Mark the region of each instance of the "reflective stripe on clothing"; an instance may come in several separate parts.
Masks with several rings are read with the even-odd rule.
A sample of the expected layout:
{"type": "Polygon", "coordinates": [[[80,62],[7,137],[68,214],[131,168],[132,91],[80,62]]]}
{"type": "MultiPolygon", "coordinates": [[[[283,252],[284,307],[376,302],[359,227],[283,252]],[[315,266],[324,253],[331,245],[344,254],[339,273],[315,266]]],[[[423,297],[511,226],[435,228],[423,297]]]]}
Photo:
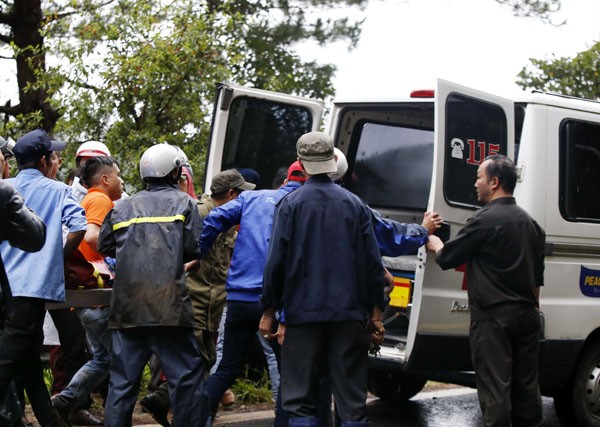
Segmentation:
{"type": "Polygon", "coordinates": [[[114,232],[115,231],[122,228],[128,227],[133,224],[148,223],[166,223],[180,221],[185,221],[185,215],[172,215],[174,216],[160,217],[148,217],[132,218],[132,219],[114,224],[112,228],[114,232]]]}

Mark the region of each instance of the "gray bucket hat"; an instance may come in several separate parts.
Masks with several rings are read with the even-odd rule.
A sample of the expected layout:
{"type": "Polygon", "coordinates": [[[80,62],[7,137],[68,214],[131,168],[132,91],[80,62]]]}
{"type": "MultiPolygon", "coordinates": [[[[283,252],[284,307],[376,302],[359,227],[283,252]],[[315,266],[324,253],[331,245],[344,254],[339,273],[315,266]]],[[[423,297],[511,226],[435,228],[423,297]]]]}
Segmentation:
{"type": "Polygon", "coordinates": [[[297,155],[308,174],[313,175],[336,172],[337,168],[334,156],[334,148],[332,139],[327,134],[320,132],[310,132],[301,136],[296,144],[297,155]]]}

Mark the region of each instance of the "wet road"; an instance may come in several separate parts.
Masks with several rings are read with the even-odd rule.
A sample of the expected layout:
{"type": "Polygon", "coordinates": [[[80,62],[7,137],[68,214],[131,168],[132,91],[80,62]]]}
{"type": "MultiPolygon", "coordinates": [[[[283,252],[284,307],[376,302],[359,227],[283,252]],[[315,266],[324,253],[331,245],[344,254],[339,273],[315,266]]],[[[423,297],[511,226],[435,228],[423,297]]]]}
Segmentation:
{"type": "MultiPolygon", "coordinates": [[[[409,401],[402,403],[395,403],[385,402],[375,398],[369,400],[368,405],[371,427],[481,427],[481,416],[475,389],[457,388],[421,393],[409,401]]],[[[269,427],[273,425],[272,411],[266,411],[265,415],[252,419],[250,413],[236,423],[223,417],[215,425],[224,426],[252,426],[269,427]]],[[[543,398],[544,421],[541,427],[563,427],[555,415],[552,398],[543,398]]]]}
{"type": "MultiPolygon", "coordinates": [[[[411,400],[402,404],[395,404],[384,402],[380,400],[373,400],[369,402],[369,417],[373,427],[401,426],[406,427],[476,427],[481,426],[481,417],[478,400],[475,391],[470,389],[459,389],[457,390],[445,390],[438,392],[432,392],[422,393],[416,396],[411,400]]],[[[563,427],[555,415],[552,399],[543,397],[544,420],[543,427],[563,427]]]]}

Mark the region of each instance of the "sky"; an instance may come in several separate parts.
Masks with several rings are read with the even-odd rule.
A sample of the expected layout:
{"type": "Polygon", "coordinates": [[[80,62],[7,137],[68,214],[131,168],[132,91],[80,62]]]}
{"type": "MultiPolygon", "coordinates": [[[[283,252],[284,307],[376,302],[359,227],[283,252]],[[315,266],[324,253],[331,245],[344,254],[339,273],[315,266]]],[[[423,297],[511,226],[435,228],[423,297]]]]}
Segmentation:
{"type": "MultiPolygon", "coordinates": [[[[365,18],[359,43],[354,50],[348,51],[347,44],[337,43],[321,48],[308,43],[299,46],[300,55],[306,59],[315,59],[323,63],[333,62],[338,68],[334,81],[337,99],[390,99],[408,96],[413,89],[434,89],[437,77],[506,97],[522,91],[514,82],[519,71],[529,63],[529,58],[548,59],[553,55],[570,57],[590,47],[594,41],[600,40],[600,0],[562,0],[561,10],[553,16],[554,22],[568,21],[565,25],[557,26],[543,23],[539,19],[515,17],[508,8],[492,0],[370,0],[366,10],[338,11],[344,16],[365,18]]],[[[0,72],[0,91],[4,96],[9,89],[16,99],[15,74],[7,66],[13,62],[1,61],[3,68],[0,72]]]]}
{"type": "Polygon", "coordinates": [[[587,49],[600,38],[600,0],[562,0],[561,10],[553,16],[554,22],[568,21],[565,25],[559,26],[542,23],[539,19],[515,17],[507,7],[503,7],[493,0],[371,0],[365,12],[357,12],[355,16],[366,16],[358,46],[349,52],[347,46],[340,43],[322,48],[307,44],[299,48],[302,58],[335,63],[338,69],[334,82],[336,98],[350,99],[361,98],[386,99],[408,96],[413,89],[434,89],[437,77],[502,96],[515,95],[522,91],[514,82],[519,71],[529,63],[529,58],[550,59],[552,55],[573,57],[576,53],[587,49]]]}

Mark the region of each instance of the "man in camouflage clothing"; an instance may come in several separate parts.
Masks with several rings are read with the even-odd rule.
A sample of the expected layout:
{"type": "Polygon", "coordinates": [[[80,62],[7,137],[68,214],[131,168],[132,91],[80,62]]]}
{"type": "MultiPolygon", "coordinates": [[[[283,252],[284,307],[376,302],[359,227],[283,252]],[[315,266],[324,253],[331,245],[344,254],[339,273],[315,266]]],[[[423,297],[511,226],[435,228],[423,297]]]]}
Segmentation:
{"type": "MultiPolygon", "coordinates": [[[[190,293],[194,317],[194,328],[201,355],[206,360],[209,367],[215,363],[216,357],[215,341],[226,298],[225,284],[238,227],[232,227],[227,232],[220,234],[209,252],[198,265],[197,263],[190,268],[187,283],[190,293]]],[[[203,194],[197,203],[200,215],[204,220],[211,210],[234,199],[244,190],[252,190],[256,185],[246,182],[238,170],[227,170],[216,174],[211,183],[211,195],[203,194]]]]}

